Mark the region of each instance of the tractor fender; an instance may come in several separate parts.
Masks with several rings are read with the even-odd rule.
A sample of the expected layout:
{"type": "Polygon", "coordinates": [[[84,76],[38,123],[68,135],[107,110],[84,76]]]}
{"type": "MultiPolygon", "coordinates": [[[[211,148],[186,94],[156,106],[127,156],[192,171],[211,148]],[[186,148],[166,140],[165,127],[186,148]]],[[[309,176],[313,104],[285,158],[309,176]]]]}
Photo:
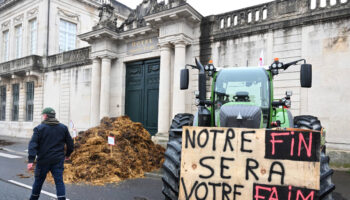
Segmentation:
{"type": "Polygon", "coordinates": [[[272,118],[272,121],[277,122],[275,121],[280,121],[281,123],[281,128],[294,128],[294,122],[293,117],[290,111],[290,110],[283,108],[276,108],[274,112],[274,114],[272,118]]]}

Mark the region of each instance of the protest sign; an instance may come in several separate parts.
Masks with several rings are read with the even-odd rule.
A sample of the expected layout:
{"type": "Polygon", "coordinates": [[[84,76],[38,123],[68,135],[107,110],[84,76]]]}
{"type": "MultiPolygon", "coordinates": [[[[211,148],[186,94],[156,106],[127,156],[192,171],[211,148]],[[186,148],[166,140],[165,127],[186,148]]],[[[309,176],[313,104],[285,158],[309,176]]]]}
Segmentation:
{"type": "Polygon", "coordinates": [[[181,170],[179,200],[196,199],[203,199],[214,200],[218,199],[237,200],[247,200],[251,199],[256,200],[313,200],[317,198],[317,193],[320,188],[320,132],[292,130],[241,129],[223,128],[183,127],[182,149],[181,170]]]}

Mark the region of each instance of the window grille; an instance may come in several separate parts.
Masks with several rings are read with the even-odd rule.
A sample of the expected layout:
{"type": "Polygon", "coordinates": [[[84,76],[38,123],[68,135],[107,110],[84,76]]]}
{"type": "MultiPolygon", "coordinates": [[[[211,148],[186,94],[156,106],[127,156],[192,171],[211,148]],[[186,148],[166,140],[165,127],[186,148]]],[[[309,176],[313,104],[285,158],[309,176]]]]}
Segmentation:
{"type": "Polygon", "coordinates": [[[5,121],[6,119],[6,86],[1,86],[0,89],[0,121],[5,121]]]}
{"type": "Polygon", "coordinates": [[[12,87],[12,96],[13,100],[12,109],[12,121],[18,121],[19,109],[19,84],[13,84],[12,87]]]}
{"type": "Polygon", "coordinates": [[[26,121],[33,121],[33,116],[34,100],[34,82],[27,82],[26,87],[26,121]]]}

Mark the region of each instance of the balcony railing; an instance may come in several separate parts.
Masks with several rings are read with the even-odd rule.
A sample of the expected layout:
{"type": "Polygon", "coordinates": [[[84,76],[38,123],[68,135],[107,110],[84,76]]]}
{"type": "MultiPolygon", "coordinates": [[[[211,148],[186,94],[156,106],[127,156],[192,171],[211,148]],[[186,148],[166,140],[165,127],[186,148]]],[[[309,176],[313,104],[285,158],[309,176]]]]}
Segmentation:
{"type": "Polygon", "coordinates": [[[0,63],[0,76],[8,76],[14,74],[24,74],[29,71],[39,71],[42,69],[43,65],[42,61],[42,57],[36,55],[32,55],[30,56],[25,57],[18,59],[9,61],[4,63],[0,63]]]}
{"type": "Polygon", "coordinates": [[[77,66],[87,65],[92,63],[91,59],[89,59],[89,55],[91,50],[90,47],[84,47],[86,48],[82,48],[73,50],[50,56],[47,59],[47,66],[44,67],[47,68],[45,67],[55,70],[67,68],[77,66]]]}

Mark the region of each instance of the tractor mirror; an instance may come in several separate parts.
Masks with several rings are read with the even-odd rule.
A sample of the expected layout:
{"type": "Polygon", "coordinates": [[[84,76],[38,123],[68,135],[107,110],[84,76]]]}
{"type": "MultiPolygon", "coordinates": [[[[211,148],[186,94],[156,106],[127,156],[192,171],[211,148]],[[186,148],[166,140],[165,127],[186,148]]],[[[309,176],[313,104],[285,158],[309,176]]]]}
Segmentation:
{"type": "Polygon", "coordinates": [[[180,89],[183,90],[187,90],[189,85],[189,69],[183,69],[181,70],[180,81],[180,89]]]}
{"type": "Polygon", "coordinates": [[[306,88],[311,88],[312,86],[312,65],[308,64],[302,64],[301,67],[300,77],[301,87],[306,88]]]}

